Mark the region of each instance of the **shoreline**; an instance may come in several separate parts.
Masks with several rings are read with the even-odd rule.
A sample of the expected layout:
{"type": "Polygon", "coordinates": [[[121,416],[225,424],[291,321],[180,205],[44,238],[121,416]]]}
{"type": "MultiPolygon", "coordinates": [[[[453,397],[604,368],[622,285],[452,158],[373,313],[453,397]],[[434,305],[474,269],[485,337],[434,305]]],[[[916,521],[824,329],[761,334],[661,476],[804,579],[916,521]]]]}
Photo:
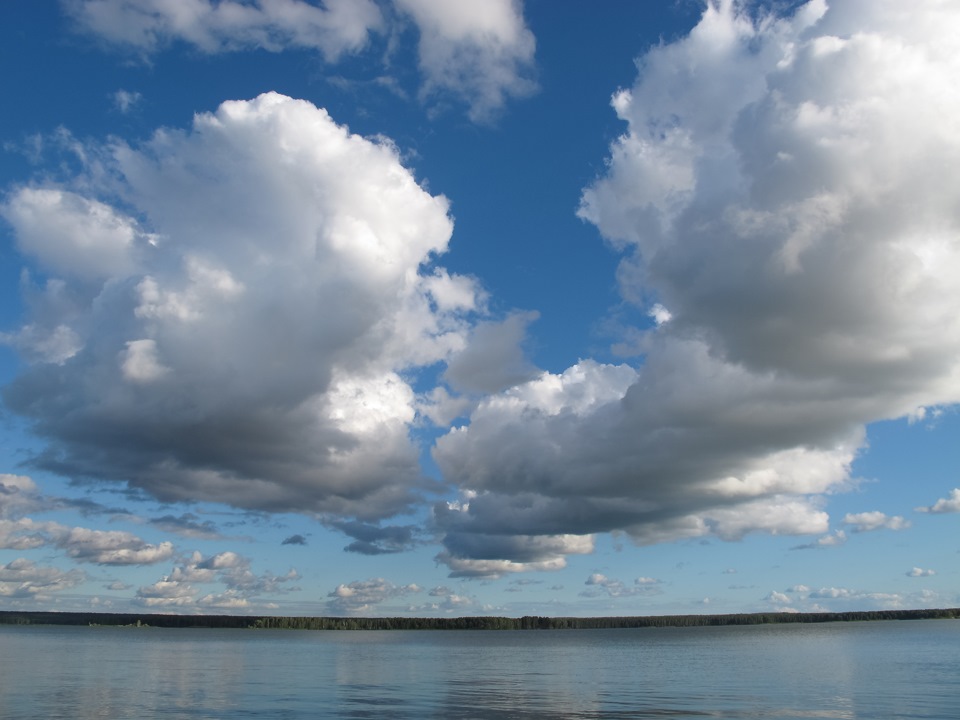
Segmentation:
{"type": "Polygon", "coordinates": [[[594,617],[555,617],[525,616],[517,618],[490,616],[474,616],[451,618],[264,616],[228,615],[196,615],[35,611],[0,610],[0,625],[57,625],[115,627],[328,630],[562,630],[589,629],[629,629],[651,627],[697,627],[743,625],[881,621],[885,620],[960,619],[960,608],[892,610],[810,613],[741,613],[737,614],[594,617]]]}

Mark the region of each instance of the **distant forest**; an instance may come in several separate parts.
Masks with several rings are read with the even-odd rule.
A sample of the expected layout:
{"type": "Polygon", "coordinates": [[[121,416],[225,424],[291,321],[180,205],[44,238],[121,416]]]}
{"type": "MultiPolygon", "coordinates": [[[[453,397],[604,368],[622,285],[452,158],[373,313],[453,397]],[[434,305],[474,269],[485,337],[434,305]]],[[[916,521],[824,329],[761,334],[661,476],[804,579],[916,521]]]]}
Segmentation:
{"type": "Polygon", "coordinates": [[[451,618],[424,618],[390,617],[376,618],[207,615],[0,611],[0,624],[17,625],[62,625],[191,628],[287,629],[300,630],[525,630],[614,629],[805,623],[929,619],[960,619],[960,608],[944,609],[864,611],[858,612],[782,613],[606,617],[550,617],[528,616],[516,618],[483,616],[451,618]]]}

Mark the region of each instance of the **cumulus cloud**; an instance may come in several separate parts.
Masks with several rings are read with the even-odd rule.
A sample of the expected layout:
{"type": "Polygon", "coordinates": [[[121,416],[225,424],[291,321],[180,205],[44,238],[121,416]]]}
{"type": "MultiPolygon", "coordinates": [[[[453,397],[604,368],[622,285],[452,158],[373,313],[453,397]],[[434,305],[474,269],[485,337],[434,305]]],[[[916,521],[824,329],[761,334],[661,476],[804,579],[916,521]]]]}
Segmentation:
{"type": "Polygon", "coordinates": [[[633,585],[629,585],[618,579],[611,578],[599,573],[592,573],[585,582],[588,588],[579,594],[584,597],[598,597],[605,596],[613,598],[656,595],[662,592],[657,586],[661,582],[653,578],[643,577],[637,578],[633,585]]]}
{"type": "Polygon", "coordinates": [[[162,130],[137,148],[117,141],[87,148],[90,172],[76,178],[77,191],[43,186],[15,188],[2,207],[25,254],[57,280],[57,293],[38,288],[31,323],[50,332],[66,326],[75,342],[58,364],[27,356],[32,362],[2,393],[8,407],[28,419],[49,447],[34,463],[72,478],[126,482],[164,501],[210,500],[249,509],[314,512],[376,520],[407,508],[430,483],[423,477],[409,432],[417,400],[409,381],[419,368],[441,362],[466,346],[469,314],[481,309],[477,283],[432,265],[446,249],[452,230],[446,198],[428,195],[401,164],[394,146],[352,135],[314,105],[269,93],[253,100],[226,102],[215,112],[197,115],[191,130],[162,130]],[[98,197],[123,198],[123,210],[98,197]]]}
{"type": "Polygon", "coordinates": [[[22,550],[44,547],[55,547],[76,561],[104,565],[149,565],[168,560],[173,554],[174,548],[171,542],[151,544],[131,533],[123,531],[106,531],[77,527],[69,527],[53,521],[37,521],[25,517],[14,520],[0,519],[0,548],[22,550]]]}
{"type": "Polygon", "coordinates": [[[54,543],[70,557],[81,562],[88,562],[103,565],[148,565],[168,560],[173,554],[173,544],[167,541],[156,544],[150,544],[133,534],[122,531],[104,531],[75,527],[75,528],[53,530],[54,543]]]}
{"type": "MultiPolygon", "coordinates": [[[[524,22],[521,0],[486,0],[482,2],[450,2],[443,0],[317,0],[81,0],[64,0],[63,6],[77,29],[105,43],[147,57],[175,43],[183,43],[205,53],[259,49],[276,52],[292,49],[317,51],[330,63],[368,48],[374,35],[395,36],[410,19],[419,33],[418,56],[422,75],[421,98],[432,101],[452,99],[467,106],[469,116],[476,121],[490,121],[509,99],[524,97],[536,90],[534,66],[535,38],[524,22]]],[[[140,97],[122,90],[114,98],[120,112],[127,112],[140,97]]],[[[400,94],[394,79],[384,76],[373,81],[400,94]]]]}
{"type": "Polygon", "coordinates": [[[787,17],[751,16],[742,3],[710,3],[696,29],[677,42],[657,46],[638,61],[638,82],[613,96],[613,108],[628,128],[613,144],[606,172],[584,191],[579,214],[625,255],[617,275],[622,296],[658,318],[651,328],[638,329],[642,363],[638,368],[582,362],[562,373],[546,374],[481,402],[466,424],[437,441],[434,455],[446,478],[475,493],[467,512],[439,514],[449,527],[448,545],[461,545],[464,532],[497,539],[519,533],[548,535],[623,530],[641,544],[710,534],[734,540],[749,532],[818,534],[829,527],[819,496],[848,485],[850,466],[865,439],[866,424],[960,401],[960,249],[954,169],[960,160],[960,99],[953,80],[960,71],[959,8],[931,1],[905,7],[894,0],[847,3],[834,7],[812,0],[787,17]]]}
{"type": "Polygon", "coordinates": [[[539,373],[524,356],[521,345],[525,338],[527,326],[539,317],[538,312],[513,313],[501,322],[479,322],[473,329],[464,348],[452,356],[443,375],[444,380],[454,389],[461,392],[487,394],[498,392],[536,377],[539,373]]]}
{"type": "Polygon", "coordinates": [[[306,539],[303,535],[299,534],[294,534],[284,539],[281,544],[284,545],[295,545],[304,546],[308,544],[306,539]]]}
{"type": "Polygon", "coordinates": [[[0,567],[0,597],[16,600],[25,599],[33,601],[48,600],[52,594],[72,588],[80,584],[85,578],[85,574],[79,570],[63,571],[57,568],[40,566],[29,560],[20,557],[0,567]]]}
{"type": "Polygon", "coordinates": [[[930,577],[936,575],[935,571],[931,569],[923,569],[918,567],[914,567],[906,573],[907,576],[916,578],[919,577],[930,577]]]}
{"type": "Polygon", "coordinates": [[[524,23],[521,0],[487,0],[483,2],[449,2],[445,0],[395,0],[397,8],[413,17],[420,32],[419,61],[424,77],[422,95],[428,98],[439,93],[452,93],[469,106],[469,116],[475,121],[488,121],[510,97],[524,97],[535,91],[533,64],[536,43],[533,35],[524,23]]]}
{"type": "Polygon", "coordinates": [[[398,586],[381,578],[376,578],[363,581],[355,581],[348,584],[338,585],[328,596],[327,608],[335,615],[364,613],[368,613],[387,600],[404,597],[422,592],[422,588],[414,584],[398,586]]]}
{"type": "Polygon", "coordinates": [[[38,508],[41,503],[41,496],[35,482],[28,476],[17,475],[2,473],[0,477],[0,519],[18,518],[38,508]]]}
{"type": "Polygon", "coordinates": [[[898,530],[908,529],[912,525],[901,516],[888,516],[881,512],[877,511],[850,514],[846,514],[843,519],[843,522],[852,526],[852,532],[857,533],[868,532],[881,529],[898,530]]]}
{"type": "Polygon", "coordinates": [[[938,514],[960,512],[960,488],[955,488],[950,493],[948,497],[939,499],[932,505],[928,507],[920,507],[914,509],[918,512],[938,514]]]}
{"type": "Polygon", "coordinates": [[[195,552],[185,561],[155,583],[138,588],[134,600],[139,604],[149,607],[163,607],[168,608],[191,607],[225,610],[245,609],[262,596],[290,593],[300,589],[289,584],[301,578],[295,568],[280,576],[268,572],[257,574],[253,572],[250,559],[228,550],[206,558],[200,552],[195,552]],[[223,586],[223,591],[202,594],[196,585],[218,583],[223,586]]]}
{"type": "Polygon", "coordinates": [[[766,602],[777,607],[781,611],[790,611],[789,605],[792,603],[792,599],[784,593],[776,591],[771,591],[764,599],[766,602]]]}

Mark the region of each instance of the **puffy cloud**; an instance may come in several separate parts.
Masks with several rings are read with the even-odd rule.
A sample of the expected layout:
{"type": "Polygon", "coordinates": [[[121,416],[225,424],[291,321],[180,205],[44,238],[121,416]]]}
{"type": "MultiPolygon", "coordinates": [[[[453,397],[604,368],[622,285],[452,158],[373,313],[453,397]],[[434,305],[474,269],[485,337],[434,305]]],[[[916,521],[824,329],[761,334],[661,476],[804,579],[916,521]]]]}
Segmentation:
{"type": "Polygon", "coordinates": [[[56,546],[65,551],[68,556],[81,562],[88,562],[103,565],[148,565],[168,560],[173,554],[173,545],[169,541],[153,545],[130,533],[121,531],[104,531],[76,527],[67,529],[58,530],[54,533],[56,546]]]}
{"type": "Polygon", "coordinates": [[[379,9],[372,0],[326,0],[321,5],[299,0],[255,0],[251,2],[200,0],[65,0],[64,7],[80,29],[113,44],[149,54],[175,41],[185,42],[205,52],[255,48],[277,51],[290,47],[316,49],[323,53],[327,60],[336,60],[341,54],[362,49],[367,43],[370,31],[379,29],[384,21],[379,9]]]}
{"type": "Polygon", "coordinates": [[[852,532],[857,533],[873,531],[879,529],[900,530],[905,529],[910,527],[910,522],[899,516],[888,516],[881,512],[877,511],[866,512],[853,514],[846,514],[843,519],[843,522],[852,526],[852,532]]]}
{"type": "Polygon", "coordinates": [[[626,585],[623,581],[611,578],[599,573],[592,573],[584,583],[589,588],[579,594],[584,597],[595,597],[606,596],[612,598],[655,595],[662,592],[657,586],[661,581],[651,578],[643,577],[637,578],[632,586],[626,585]]]}
{"type": "Polygon", "coordinates": [[[41,500],[38,488],[30,477],[3,473],[0,476],[0,519],[19,517],[37,508],[41,500]]]}
{"type": "Polygon", "coordinates": [[[28,599],[33,601],[49,599],[51,593],[59,592],[78,586],[85,578],[85,574],[80,570],[63,571],[53,567],[42,567],[22,557],[0,567],[0,597],[15,599],[28,599]]]}
{"type": "Polygon", "coordinates": [[[508,97],[525,97],[536,89],[533,73],[533,61],[536,43],[533,35],[525,25],[520,0],[487,0],[483,2],[449,2],[445,0],[395,0],[397,7],[412,16],[420,31],[419,57],[420,67],[425,76],[422,93],[426,98],[441,92],[451,92],[469,105],[469,115],[473,120],[486,121],[502,107],[508,97]]]}
{"type": "Polygon", "coordinates": [[[166,501],[208,500],[250,509],[313,512],[376,519],[404,510],[430,482],[423,477],[408,429],[415,416],[416,397],[407,379],[466,346],[468,313],[482,308],[475,281],[432,267],[433,258],[446,250],[452,228],[446,198],[425,193],[399,161],[395,147],[352,135],[311,104],[270,93],[249,101],[226,102],[214,113],[197,115],[190,131],[161,130],[139,148],[118,142],[86,150],[98,169],[76,179],[84,194],[53,188],[15,189],[3,207],[24,246],[45,272],[58,274],[55,294],[44,288],[33,301],[34,324],[53,330],[67,326],[76,346],[58,365],[35,361],[2,392],[7,406],[30,419],[49,445],[36,464],[71,477],[126,482],[166,501]],[[92,196],[124,197],[124,211],[92,196]],[[68,258],[83,254],[75,267],[68,258]]]}
{"type": "Polygon", "coordinates": [[[370,612],[376,606],[388,600],[422,592],[421,588],[414,584],[398,586],[381,578],[376,578],[364,581],[357,581],[340,585],[327,595],[331,598],[327,603],[328,609],[335,614],[349,614],[370,612]]]}
{"type": "Polygon", "coordinates": [[[250,607],[253,601],[262,596],[288,593],[300,589],[287,584],[299,579],[299,574],[293,569],[280,577],[268,572],[258,575],[252,571],[250,559],[229,550],[206,558],[196,551],[182,564],[174,567],[172,571],[153,584],[139,588],[135,597],[135,601],[148,607],[198,607],[225,610],[242,609],[250,607]],[[225,589],[219,593],[208,593],[202,596],[195,584],[221,583],[225,589]]]}
{"type": "Polygon", "coordinates": [[[772,590],[764,600],[769,603],[779,607],[787,606],[793,601],[790,597],[784,593],[772,590]]]}
{"type": "Polygon", "coordinates": [[[481,402],[468,423],[438,440],[434,455],[446,478],[477,494],[466,512],[439,515],[451,529],[448,545],[465,532],[501,537],[624,530],[641,544],[708,534],[734,540],[749,532],[823,534],[829,525],[819,495],[845,487],[868,423],[960,402],[960,231],[954,170],[960,158],[960,98],[954,79],[960,71],[960,8],[931,1],[904,7],[894,0],[849,2],[834,8],[813,0],[788,17],[751,17],[742,3],[709,3],[700,23],[685,39],[656,47],[640,60],[638,82],[614,96],[613,107],[628,129],[613,143],[606,173],[584,191],[579,214],[626,254],[617,274],[622,296],[651,314],[656,322],[636,330],[643,363],[636,369],[583,362],[560,374],[547,374],[481,402]]]}
{"type": "Polygon", "coordinates": [[[149,585],[139,587],[135,596],[135,601],[147,607],[175,607],[191,605],[195,603],[196,590],[186,582],[163,579],[149,585]]]}
{"type": "Polygon", "coordinates": [[[294,534],[284,539],[281,544],[284,545],[295,545],[304,546],[308,544],[306,539],[303,535],[299,534],[294,534]]]}
{"type": "Polygon", "coordinates": [[[74,560],[102,565],[147,565],[168,560],[173,554],[173,545],[169,542],[150,544],[134,534],[123,531],[106,531],[67,526],[51,521],[35,521],[30,518],[20,518],[16,520],[0,520],[0,548],[22,550],[50,546],[55,547],[74,560]]]}
{"type": "Polygon", "coordinates": [[[948,497],[939,499],[931,506],[927,507],[919,507],[915,509],[917,512],[941,514],[942,513],[949,513],[960,512],[960,488],[955,488],[950,493],[948,497]]]}
{"type": "Polygon", "coordinates": [[[136,264],[135,254],[152,239],[141,230],[135,221],[107,204],[62,189],[25,187],[14,193],[0,209],[12,226],[21,252],[38,260],[42,265],[59,274],[67,274],[74,278],[91,281],[102,281],[111,277],[121,279],[133,271],[136,264]]]}
{"type": "Polygon", "coordinates": [[[923,569],[918,567],[914,567],[906,573],[907,576],[916,578],[919,577],[930,577],[936,575],[935,571],[931,569],[923,569]]]}
{"type": "MultiPolygon", "coordinates": [[[[566,567],[566,554],[590,554],[594,549],[593,535],[567,534],[524,534],[516,530],[505,532],[491,525],[484,525],[478,530],[474,507],[477,503],[484,505],[488,499],[499,500],[494,495],[481,495],[471,499],[469,503],[443,503],[434,507],[434,520],[437,526],[445,530],[444,543],[445,548],[436,558],[449,567],[451,577],[497,577],[507,574],[531,571],[556,570],[566,567]]],[[[509,505],[499,506],[484,513],[499,510],[506,514],[523,515],[524,508],[509,505]]],[[[513,520],[505,516],[500,520],[509,523],[513,520]]]]}
{"type": "Polygon", "coordinates": [[[809,592],[807,597],[813,599],[819,599],[853,601],[872,601],[881,607],[894,608],[904,607],[904,599],[902,595],[894,593],[878,593],[855,590],[847,588],[824,587],[809,592]]]}

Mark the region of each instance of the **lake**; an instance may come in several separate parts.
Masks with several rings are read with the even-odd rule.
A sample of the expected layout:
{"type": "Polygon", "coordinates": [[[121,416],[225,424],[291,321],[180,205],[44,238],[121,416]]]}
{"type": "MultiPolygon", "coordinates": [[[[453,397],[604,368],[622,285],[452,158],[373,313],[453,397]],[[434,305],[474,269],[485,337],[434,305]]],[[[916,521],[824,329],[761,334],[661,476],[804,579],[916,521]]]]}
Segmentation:
{"type": "Polygon", "coordinates": [[[313,631],[26,626],[0,626],[0,716],[6,720],[91,719],[392,718],[568,720],[646,718],[960,718],[960,620],[911,621],[612,630],[522,631],[313,631]]]}

